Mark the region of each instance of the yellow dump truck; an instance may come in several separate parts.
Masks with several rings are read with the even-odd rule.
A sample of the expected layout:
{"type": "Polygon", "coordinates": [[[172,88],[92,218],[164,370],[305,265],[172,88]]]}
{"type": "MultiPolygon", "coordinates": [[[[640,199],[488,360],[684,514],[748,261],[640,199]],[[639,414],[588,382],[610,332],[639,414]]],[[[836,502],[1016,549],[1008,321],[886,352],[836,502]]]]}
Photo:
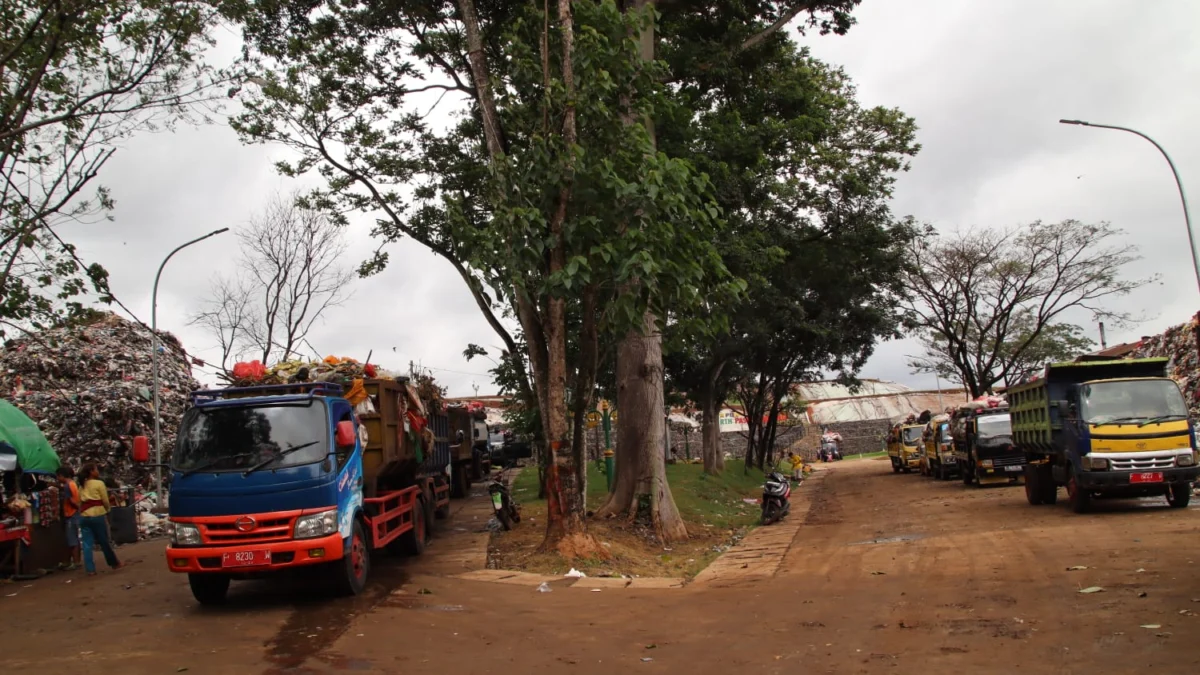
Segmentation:
{"type": "Polygon", "coordinates": [[[921,456],[923,452],[922,436],[924,425],[913,422],[907,422],[893,425],[888,435],[888,452],[894,473],[904,472],[908,473],[921,467],[921,456]]]}
{"type": "Polygon", "coordinates": [[[1179,386],[1166,376],[1167,358],[1073,362],[1049,364],[1042,378],[1011,388],[1008,395],[1012,412],[1015,443],[1026,454],[1026,497],[1031,505],[1055,504],[1059,486],[1065,486],[1072,511],[1086,513],[1096,497],[1135,497],[1163,495],[1171,507],[1182,508],[1189,504],[1193,483],[1200,474],[1193,423],[1179,386]]]}
{"type": "Polygon", "coordinates": [[[958,466],[954,451],[953,440],[950,431],[950,417],[947,413],[933,417],[923,431],[924,453],[922,460],[922,474],[941,480],[945,480],[958,471],[958,466]]]}

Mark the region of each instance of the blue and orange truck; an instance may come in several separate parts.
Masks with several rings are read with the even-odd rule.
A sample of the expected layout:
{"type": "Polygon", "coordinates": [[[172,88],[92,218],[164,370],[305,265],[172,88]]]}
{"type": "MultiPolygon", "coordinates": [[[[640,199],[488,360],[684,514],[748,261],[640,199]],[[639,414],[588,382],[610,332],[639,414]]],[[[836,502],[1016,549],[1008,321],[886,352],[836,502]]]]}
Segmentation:
{"type": "Polygon", "coordinates": [[[340,593],[359,594],[367,583],[372,552],[384,549],[422,553],[436,517],[449,514],[452,468],[462,465],[458,453],[471,454],[470,436],[459,438],[442,404],[422,401],[408,378],[362,380],[367,398],[355,406],[346,398],[340,385],[324,382],[236,387],[193,392],[191,406],[182,418],[171,463],[167,565],[172,572],[187,574],[193,595],[203,605],[223,603],[232,580],[248,579],[304,567],[320,571],[340,593]]]}

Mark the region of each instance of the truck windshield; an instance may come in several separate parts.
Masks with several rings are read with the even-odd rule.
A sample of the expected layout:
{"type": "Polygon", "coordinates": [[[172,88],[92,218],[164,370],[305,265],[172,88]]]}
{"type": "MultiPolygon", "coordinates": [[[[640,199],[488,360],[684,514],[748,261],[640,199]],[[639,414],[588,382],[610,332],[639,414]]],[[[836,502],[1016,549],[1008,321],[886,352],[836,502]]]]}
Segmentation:
{"type": "Polygon", "coordinates": [[[977,443],[984,444],[1003,442],[1009,442],[1012,436],[1011,425],[1011,416],[1007,414],[980,415],[976,420],[977,428],[977,443]]]}
{"type": "Polygon", "coordinates": [[[1177,385],[1170,379],[1148,379],[1104,382],[1083,385],[1081,393],[1081,416],[1090,424],[1103,424],[1115,422],[1131,422],[1162,418],[1187,418],[1188,410],[1177,385]]]}
{"type": "Polygon", "coordinates": [[[246,470],[274,458],[270,465],[272,469],[306,464],[321,461],[328,453],[328,426],[324,405],[314,404],[204,408],[191,408],[182,418],[172,468],[184,472],[209,471],[218,472],[246,470]]]}
{"type": "Polygon", "coordinates": [[[948,424],[944,424],[939,427],[940,431],[940,441],[943,443],[948,443],[952,442],[952,437],[949,426],[948,424]]]}
{"type": "Polygon", "coordinates": [[[902,432],[904,445],[918,445],[922,442],[923,428],[921,427],[909,427],[902,430],[902,432]]]}

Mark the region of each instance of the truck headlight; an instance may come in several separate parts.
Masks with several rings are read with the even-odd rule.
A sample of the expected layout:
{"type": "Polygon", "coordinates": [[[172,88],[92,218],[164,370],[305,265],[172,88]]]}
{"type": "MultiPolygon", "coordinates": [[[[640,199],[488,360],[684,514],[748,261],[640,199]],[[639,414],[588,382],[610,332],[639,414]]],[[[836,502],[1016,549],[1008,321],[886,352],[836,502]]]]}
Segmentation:
{"type": "Polygon", "coordinates": [[[1084,458],[1085,467],[1089,470],[1098,471],[1107,471],[1109,468],[1109,461],[1104,458],[1088,456],[1084,458]]]}
{"type": "Polygon", "coordinates": [[[330,535],[338,530],[338,514],[336,508],[319,513],[303,516],[297,519],[294,528],[294,539],[300,539],[315,538],[330,535]]]}
{"type": "Polygon", "coordinates": [[[1178,455],[1176,460],[1177,466],[1186,467],[1194,466],[1196,463],[1196,458],[1194,453],[1183,454],[1178,455]]]}
{"type": "Polygon", "coordinates": [[[197,546],[203,543],[198,527],[192,524],[169,522],[167,526],[170,542],[174,546],[197,546]]]}
{"type": "Polygon", "coordinates": [[[993,460],[989,459],[984,459],[980,461],[980,466],[983,468],[993,468],[993,460]]]}

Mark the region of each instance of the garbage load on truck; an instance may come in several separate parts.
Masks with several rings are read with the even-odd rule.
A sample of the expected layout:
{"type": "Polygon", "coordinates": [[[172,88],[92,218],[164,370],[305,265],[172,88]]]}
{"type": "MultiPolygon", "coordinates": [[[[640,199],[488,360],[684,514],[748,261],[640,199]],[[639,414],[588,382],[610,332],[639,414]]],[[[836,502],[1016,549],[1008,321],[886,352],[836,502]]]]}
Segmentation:
{"type": "Polygon", "coordinates": [[[1015,446],[1012,435],[1011,414],[1008,403],[1003,397],[984,396],[959,406],[952,413],[950,429],[954,444],[954,451],[963,485],[1014,482],[1023,478],[1025,458],[1020,449],[1015,446]]]}
{"type": "Polygon", "coordinates": [[[1165,357],[1143,359],[1057,363],[1047,365],[1043,377],[1009,389],[1015,442],[1026,458],[1026,496],[1031,505],[1055,504],[1059,485],[1066,487],[1070,505],[1077,514],[1087,512],[1096,497],[1134,497],[1164,495],[1171,507],[1186,508],[1191,496],[1191,487],[1198,474],[1194,425],[1178,385],[1167,377],[1165,357]]]}
{"type": "Polygon", "coordinates": [[[439,401],[431,401],[406,377],[355,380],[349,390],[331,382],[299,382],[196,391],[181,422],[178,442],[170,467],[172,479],[166,559],[170,571],[187,574],[193,595],[204,605],[223,602],[232,580],[255,578],[298,567],[318,567],[339,592],[359,594],[366,584],[373,552],[384,548],[418,554],[424,550],[435,517],[449,514],[451,458],[449,417],[439,401]]]}

